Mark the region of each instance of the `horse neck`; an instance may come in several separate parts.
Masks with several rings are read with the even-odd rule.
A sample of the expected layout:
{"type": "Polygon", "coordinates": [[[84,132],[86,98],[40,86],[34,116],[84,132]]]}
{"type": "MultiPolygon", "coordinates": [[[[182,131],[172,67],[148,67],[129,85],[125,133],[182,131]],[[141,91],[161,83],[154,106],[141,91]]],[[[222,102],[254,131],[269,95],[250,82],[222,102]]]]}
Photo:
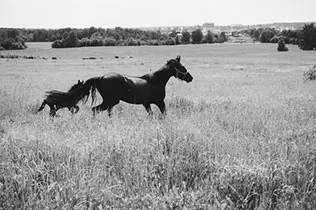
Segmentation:
{"type": "Polygon", "coordinates": [[[160,68],[160,69],[155,72],[152,73],[151,77],[151,81],[156,83],[158,84],[162,84],[160,85],[165,86],[169,80],[172,75],[173,77],[173,73],[166,64],[165,66],[164,64],[164,66],[160,68]]]}
{"type": "Polygon", "coordinates": [[[77,88],[71,91],[69,91],[69,93],[71,96],[71,97],[76,99],[77,98],[83,94],[83,93],[87,91],[87,87],[88,89],[89,87],[85,85],[82,86],[77,88]]]}

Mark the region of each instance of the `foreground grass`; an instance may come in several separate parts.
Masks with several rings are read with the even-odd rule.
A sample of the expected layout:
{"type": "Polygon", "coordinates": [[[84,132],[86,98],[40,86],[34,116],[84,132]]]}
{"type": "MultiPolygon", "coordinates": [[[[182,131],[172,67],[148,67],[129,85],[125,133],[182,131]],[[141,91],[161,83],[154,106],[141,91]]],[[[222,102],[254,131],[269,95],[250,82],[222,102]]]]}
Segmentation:
{"type": "Polygon", "coordinates": [[[79,114],[72,116],[65,111],[62,117],[51,120],[44,114],[32,115],[33,107],[26,106],[21,109],[29,114],[12,118],[5,117],[2,122],[4,129],[0,143],[1,176],[0,181],[0,208],[5,209],[25,208],[30,209],[104,209],[108,208],[121,209],[186,209],[311,209],[315,207],[316,189],[315,177],[316,167],[315,123],[316,119],[315,100],[296,100],[292,98],[281,105],[272,107],[265,103],[249,101],[195,102],[179,97],[168,100],[169,114],[166,119],[147,119],[143,110],[123,104],[117,107],[113,118],[108,118],[104,113],[93,119],[88,108],[83,108],[79,114]]]}
{"type": "MultiPolygon", "coordinates": [[[[187,57],[183,61],[194,77],[193,83],[185,84],[172,79],[167,86],[167,117],[161,120],[156,107],[154,119],[148,118],[143,107],[121,103],[115,109],[111,119],[104,112],[93,119],[89,105],[80,105],[80,112],[73,116],[66,110],[60,112],[61,117],[53,119],[48,118],[48,110],[35,114],[45,90],[58,88],[65,90],[79,79],[84,79],[110,71],[125,73],[128,68],[135,76],[144,73],[144,68],[160,67],[162,60],[155,57],[165,56],[167,60],[173,57],[178,48],[170,48],[173,56],[165,55],[168,51],[163,48],[149,48],[155,53],[148,53],[142,48],[108,48],[114,50],[127,49],[126,55],[134,55],[134,59],[117,61],[109,58],[96,61],[83,61],[74,53],[89,53],[90,48],[82,52],[75,50],[58,51],[62,59],[55,61],[16,61],[0,60],[0,209],[258,209],[315,209],[316,191],[316,135],[315,82],[303,82],[303,71],[309,68],[312,54],[291,51],[286,54],[273,54],[267,45],[225,45],[212,48],[205,46],[201,48],[183,46],[179,48],[187,57]],[[63,59],[63,52],[71,59],[63,59]]],[[[97,53],[94,47],[90,52],[97,53]]],[[[119,53],[106,50],[106,53],[119,53]]],[[[46,53],[58,52],[50,50],[46,53]]]]}

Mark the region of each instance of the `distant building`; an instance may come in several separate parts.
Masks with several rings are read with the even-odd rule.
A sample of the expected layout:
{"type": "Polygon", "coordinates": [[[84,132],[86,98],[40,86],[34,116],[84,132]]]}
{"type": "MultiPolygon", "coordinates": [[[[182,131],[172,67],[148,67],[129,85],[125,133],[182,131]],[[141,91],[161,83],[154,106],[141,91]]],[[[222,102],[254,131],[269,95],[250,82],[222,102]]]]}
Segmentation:
{"type": "Polygon", "coordinates": [[[215,27],[215,24],[213,23],[204,23],[201,28],[203,28],[201,30],[204,36],[205,35],[209,32],[207,31],[209,31],[213,32],[215,27]]]}
{"type": "Polygon", "coordinates": [[[214,28],[215,26],[215,24],[213,23],[205,23],[201,26],[204,28],[214,28]]]}

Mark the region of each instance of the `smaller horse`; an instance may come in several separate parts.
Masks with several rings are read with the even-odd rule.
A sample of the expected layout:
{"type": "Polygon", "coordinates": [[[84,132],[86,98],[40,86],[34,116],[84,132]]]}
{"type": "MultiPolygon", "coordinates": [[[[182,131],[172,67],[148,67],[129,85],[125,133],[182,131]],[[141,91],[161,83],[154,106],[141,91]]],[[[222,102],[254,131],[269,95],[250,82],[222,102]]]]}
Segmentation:
{"type": "Polygon", "coordinates": [[[64,108],[68,108],[71,113],[74,114],[78,112],[79,110],[79,106],[78,108],[77,103],[85,97],[84,94],[86,93],[79,92],[78,94],[78,89],[83,86],[84,82],[79,80],[78,79],[78,83],[73,85],[67,92],[58,91],[58,90],[47,91],[46,93],[46,97],[37,111],[38,112],[39,112],[44,109],[45,105],[48,105],[50,108],[49,116],[53,117],[56,116],[56,113],[59,109],[64,108]]]}

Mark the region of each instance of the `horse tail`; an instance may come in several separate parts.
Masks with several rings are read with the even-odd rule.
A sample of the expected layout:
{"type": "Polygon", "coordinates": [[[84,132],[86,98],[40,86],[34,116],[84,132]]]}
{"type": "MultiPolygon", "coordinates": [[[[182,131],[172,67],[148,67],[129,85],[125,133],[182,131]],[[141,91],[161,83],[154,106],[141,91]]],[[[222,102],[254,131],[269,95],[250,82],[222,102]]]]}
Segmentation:
{"type": "Polygon", "coordinates": [[[46,104],[45,99],[37,111],[38,112],[42,111],[44,108],[46,104]]]}
{"type": "Polygon", "coordinates": [[[96,99],[96,91],[97,89],[95,84],[94,83],[91,87],[91,98],[92,100],[91,104],[93,105],[96,99]]]}
{"type": "Polygon", "coordinates": [[[89,79],[85,82],[84,86],[86,87],[84,88],[86,91],[84,95],[84,98],[86,98],[84,102],[85,103],[86,103],[90,95],[91,95],[92,103],[93,105],[96,99],[97,83],[101,78],[102,77],[95,77],[90,79],[89,79]]]}

